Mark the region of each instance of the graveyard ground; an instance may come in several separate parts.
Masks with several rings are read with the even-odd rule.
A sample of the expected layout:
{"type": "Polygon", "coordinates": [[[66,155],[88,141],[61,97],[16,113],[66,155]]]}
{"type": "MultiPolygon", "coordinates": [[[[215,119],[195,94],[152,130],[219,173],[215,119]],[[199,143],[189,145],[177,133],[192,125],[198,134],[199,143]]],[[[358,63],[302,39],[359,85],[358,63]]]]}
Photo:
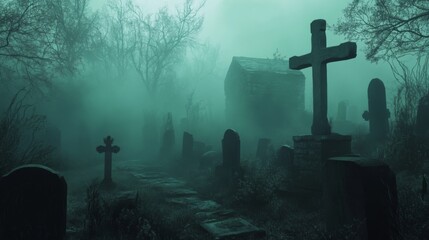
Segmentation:
{"type": "MultiPolygon", "coordinates": [[[[187,195],[199,197],[206,205],[201,208],[211,208],[213,200],[221,205],[226,216],[231,210],[257,227],[266,230],[266,236],[252,238],[246,235],[243,239],[357,239],[354,229],[359,223],[354,226],[346,226],[335,233],[329,234],[323,230],[323,218],[321,196],[304,192],[290,193],[281,188],[287,178],[284,169],[267,165],[256,165],[247,160],[242,163],[245,173],[242,179],[234,189],[225,189],[216,182],[214,175],[197,169],[179,171],[152,165],[137,161],[115,162],[113,169],[113,177],[115,184],[114,189],[105,189],[99,184],[103,171],[102,164],[90,168],[63,172],[68,184],[67,239],[213,239],[199,224],[199,210],[188,205],[171,201],[172,197],[187,195]],[[169,186],[175,189],[187,189],[177,193],[167,190],[169,186]],[[159,177],[167,179],[154,184],[149,182],[159,177]]],[[[399,201],[399,213],[402,236],[406,239],[427,239],[423,236],[429,236],[429,221],[425,215],[429,210],[428,201],[420,201],[421,176],[408,172],[401,172],[397,177],[399,201]]]]}

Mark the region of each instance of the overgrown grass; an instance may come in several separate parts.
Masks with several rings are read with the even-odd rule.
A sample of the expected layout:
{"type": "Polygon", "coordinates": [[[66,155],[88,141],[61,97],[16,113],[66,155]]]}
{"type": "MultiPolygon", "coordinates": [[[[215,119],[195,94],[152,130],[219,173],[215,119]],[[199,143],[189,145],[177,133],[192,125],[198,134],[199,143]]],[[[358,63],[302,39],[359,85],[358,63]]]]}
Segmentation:
{"type": "Polygon", "coordinates": [[[84,229],[82,236],[83,239],[132,239],[141,240],[146,239],[150,240],[159,239],[152,228],[143,211],[141,202],[137,194],[134,199],[115,199],[114,197],[108,196],[102,192],[102,186],[99,182],[95,181],[88,186],[86,193],[86,213],[84,229]]]}
{"type": "Polygon", "coordinates": [[[284,183],[286,177],[284,169],[276,167],[270,164],[266,165],[256,164],[248,164],[244,169],[244,174],[243,178],[239,180],[238,187],[235,191],[232,202],[234,205],[241,206],[245,206],[251,208],[258,207],[262,207],[275,202],[276,200],[276,193],[279,189],[282,183],[284,183]]]}
{"type": "MultiPolygon", "coordinates": [[[[101,239],[108,240],[112,239],[131,240],[176,240],[183,239],[196,240],[201,238],[201,234],[196,229],[194,213],[191,209],[182,208],[178,208],[165,203],[163,195],[151,189],[145,189],[141,191],[135,197],[119,198],[112,192],[105,191],[99,181],[95,181],[87,187],[86,193],[83,226],[79,233],[75,233],[75,238],[68,239],[101,239]]],[[[79,224],[76,216],[72,216],[74,223],[79,224]]]]}
{"type": "Polygon", "coordinates": [[[411,240],[426,239],[429,235],[429,200],[421,200],[421,176],[414,176],[406,173],[398,174],[397,180],[398,184],[398,197],[399,201],[398,212],[401,231],[403,239],[411,240]]]}

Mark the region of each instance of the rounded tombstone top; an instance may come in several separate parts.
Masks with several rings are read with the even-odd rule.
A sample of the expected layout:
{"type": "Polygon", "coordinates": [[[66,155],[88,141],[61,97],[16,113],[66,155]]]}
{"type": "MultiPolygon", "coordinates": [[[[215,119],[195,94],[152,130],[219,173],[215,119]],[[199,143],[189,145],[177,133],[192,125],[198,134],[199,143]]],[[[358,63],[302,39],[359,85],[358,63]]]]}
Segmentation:
{"type": "Polygon", "coordinates": [[[193,137],[193,136],[190,132],[184,131],[183,134],[183,136],[189,137],[193,137]]]}
{"type": "Polygon", "coordinates": [[[0,178],[0,205],[2,208],[0,212],[0,239],[64,239],[66,231],[67,207],[67,184],[64,178],[55,171],[45,166],[36,164],[28,164],[14,169],[6,175],[0,178]]]}
{"type": "Polygon", "coordinates": [[[323,19],[317,19],[313,21],[312,20],[311,27],[311,33],[319,32],[322,31],[326,31],[326,21],[323,19]]]}
{"type": "Polygon", "coordinates": [[[231,129],[227,129],[224,134],[224,139],[233,140],[235,140],[239,141],[240,139],[239,135],[235,130],[231,129]]]}
{"type": "Polygon", "coordinates": [[[384,89],[385,87],[383,82],[379,78],[375,78],[371,80],[369,85],[368,90],[371,88],[375,88],[380,89],[380,88],[384,89]]]}
{"type": "Polygon", "coordinates": [[[46,166],[39,164],[24,164],[26,165],[19,166],[13,169],[4,175],[3,177],[7,178],[7,177],[15,175],[29,175],[27,174],[34,175],[38,175],[40,174],[53,176],[57,176],[62,177],[59,173],[52,169],[46,166]]]}

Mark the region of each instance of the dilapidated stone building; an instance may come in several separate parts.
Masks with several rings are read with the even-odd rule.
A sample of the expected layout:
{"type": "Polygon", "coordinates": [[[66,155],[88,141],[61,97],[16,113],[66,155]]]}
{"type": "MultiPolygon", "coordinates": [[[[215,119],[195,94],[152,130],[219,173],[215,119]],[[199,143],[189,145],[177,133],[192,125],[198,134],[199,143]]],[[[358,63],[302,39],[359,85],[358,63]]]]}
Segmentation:
{"type": "Polygon", "coordinates": [[[304,110],[305,77],[301,71],[293,70],[289,69],[289,63],[285,60],[241,57],[233,57],[232,61],[226,76],[225,82],[226,108],[226,117],[228,124],[235,128],[245,130],[250,128],[256,130],[256,134],[267,135],[291,124],[304,110]]]}

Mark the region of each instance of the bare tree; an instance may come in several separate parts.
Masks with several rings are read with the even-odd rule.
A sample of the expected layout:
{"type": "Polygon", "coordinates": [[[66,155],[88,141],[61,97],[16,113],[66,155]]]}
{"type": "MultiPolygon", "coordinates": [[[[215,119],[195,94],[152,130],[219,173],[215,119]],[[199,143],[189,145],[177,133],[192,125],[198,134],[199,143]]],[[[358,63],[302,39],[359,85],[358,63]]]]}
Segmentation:
{"type": "Polygon", "coordinates": [[[350,39],[364,42],[366,46],[366,58],[372,61],[377,61],[381,59],[388,60],[394,57],[400,57],[409,54],[417,55],[421,52],[427,52],[429,49],[429,1],[425,0],[353,0],[344,11],[344,17],[340,19],[334,27],[336,32],[350,39]]]}
{"type": "Polygon", "coordinates": [[[95,30],[99,23],[99,19],[97,14],[90,12],[89,7],[89,0],[49,0],[48,5],[52,8],[55,21],[54,27],[53,58],[56,62],[60,71],[67,71],[69,74],[75,72],[84,58],[90,53],[92,48],[91,41],[95,30]]]}
{"type": "Polygon", "coordinates": [[[427,139],[416,136],[416,125],[418,104],[420,99],[429,93],[429,54],[423,56],[418,56],[415,65],[411,67],[408,66],[400,60],[396,58],[390,62],[393,73],[399,84],[393,103],[394,105],[394,118],[393,127],[391,132],[391,136],[387,142],[386,155],[393,167],[401,170],[406,169],[418,172],[422,169],[424,163],[429,155],[429,149],[427,146],[427,139]]]}
{"type": "Polygon", "coordinates": [[[0,76],[1,81],[11,81],[11,79],[25,79],[29,85],[36,88],[50,86],[53,77],[56,73],[73,72],[82,56],[95,21],[88,11],[88,0],[7,0],[0,2],[0,68],[2,73],[0,76]]]}
{"type": "Polygon", "coordinates": [[[153,15],[146,15],[138,6],[133,6],[134,28],[133,36],[134,48],[132,56],[132,62],[148,93],[155,97],[162,83],[162,77],[174,64],[178,63],[180,59],[184,54],[187,47],[192,46],[195,42],[195,36],[200,31],[203,21],[203,17],[199,15],[205,1],[195,7],[192,0],[186,0],[182,8],[177,10],[174,14],[170,13],[167,8],[163,8],[153,15]]]}
{"type": "Polygon", "coordinates": [[[133,30],[132,26],[133,22],[132,15],[132,10],[134,6],[130,0],[109,0],[104,16],[103,23],[101,27],[104,35],[102,42],[103,48],[103,61],[110,71],[112,69],[116,70],[116,77],[120,76],[124,77],[132,65],[131,60],[131,55],[134,47],[131,37],[133,34],[133,30]]]}
{"type": "Polygon", "coordinates": [[[31,105],[24,102],[28,92],[23,89],[15,94],[5,112],[0,117],[0,175],[1,175],[20,165],[30,163],[47,163],[54,148],[44,145],[39,135],[45,126],[45,117],[36,113],[33,105],[31,105]]]}
{"type": "Polygon", "coordinates": [[[414,127],[417,112],[416,111],[420,99],[429,93],[429,53],[424,56],[418,56],[415,64],[411,68],[399,59],[395,58],[394,60],[389,62],[395,78],[399,84],[396,95],[394,99],[394,115],[397,122],[409,126],[414,127]]]}

